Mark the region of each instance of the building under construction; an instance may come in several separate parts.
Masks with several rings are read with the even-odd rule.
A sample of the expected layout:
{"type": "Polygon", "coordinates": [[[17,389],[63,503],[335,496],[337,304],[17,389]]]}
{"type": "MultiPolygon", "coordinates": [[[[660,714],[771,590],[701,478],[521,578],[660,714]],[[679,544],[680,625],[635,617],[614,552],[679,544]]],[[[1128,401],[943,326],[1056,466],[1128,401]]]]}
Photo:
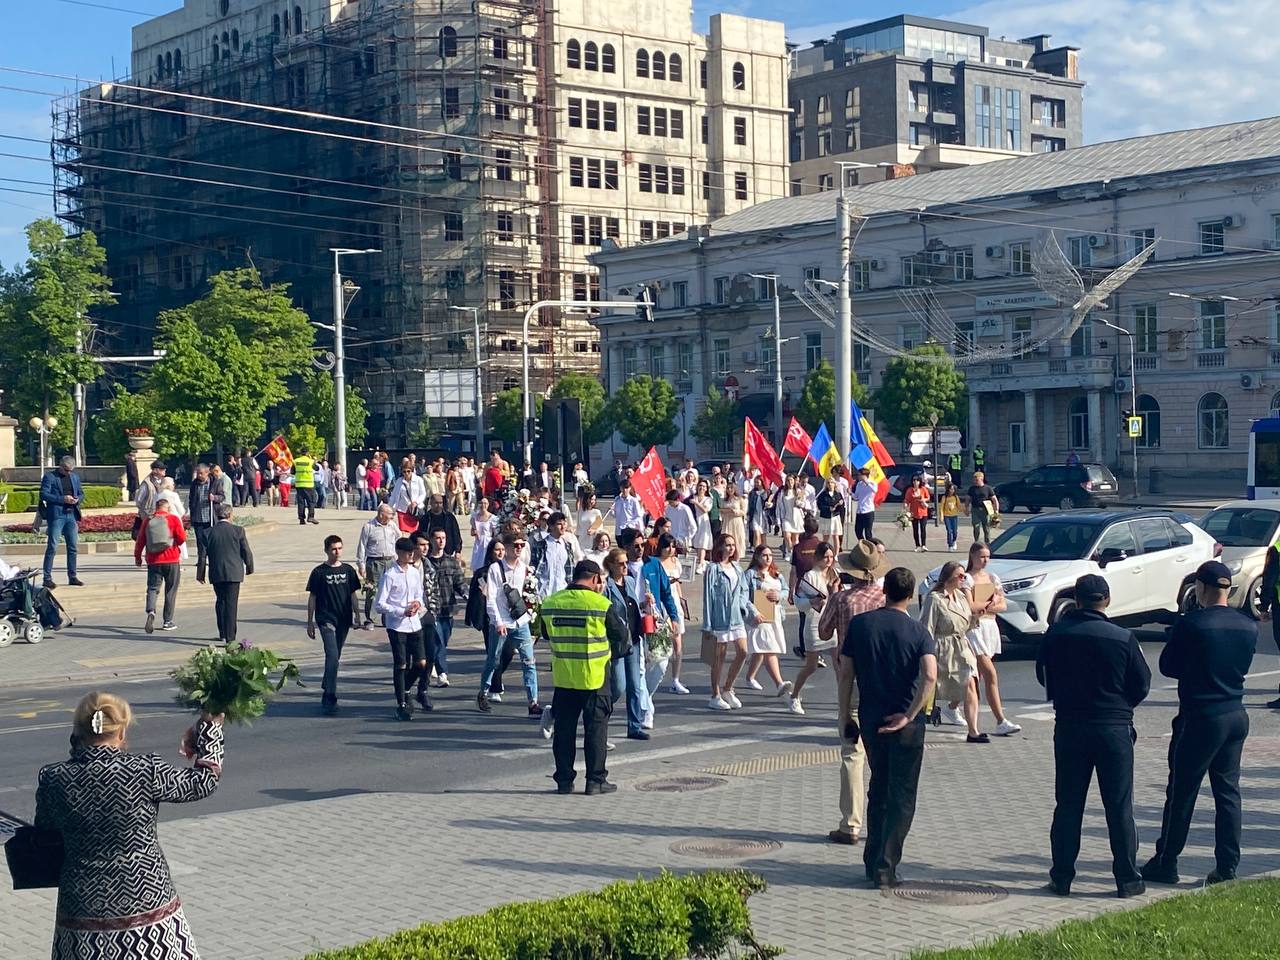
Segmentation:
{"type": "MultiPolygon", "coordinates": [[[[332,321],[332,248],[379,249],[380,253],[343,259],[343,271],[362,288],[347,312],[347,379],[363,390],[371,406],[370,443],[400,446],[424,414],[449,433],[470,438],[476,365],[486,398],[520,384],[521,320],[534,299],[600,300],[620,295],[601,289],[585,256],[611,240],[623,246],[663,237],[786,191],[786,52],[781,24],[726,15],[712,17],[709,35],[692,32],[690,0],[662,0],[625,9],[596,0],[350,0],[310,0],[296,4],[255,0],[186,0],[184,8],[134,27],[130,78],[77,91],[55,109],[53,138],[60,213],[73,224],[93,229],[103,241],[120,304],[103,317],[102,328],[130,353],[148,349],[157,313],[199,297],[210,274],[251,263],[270,281],[291,283],[295,301],[317,320],[332,321]]],[[[565,370],[599,371],[597,339],[587,311],[544,310],[530,331],[533,390],[545,392],[565,370]]]]}

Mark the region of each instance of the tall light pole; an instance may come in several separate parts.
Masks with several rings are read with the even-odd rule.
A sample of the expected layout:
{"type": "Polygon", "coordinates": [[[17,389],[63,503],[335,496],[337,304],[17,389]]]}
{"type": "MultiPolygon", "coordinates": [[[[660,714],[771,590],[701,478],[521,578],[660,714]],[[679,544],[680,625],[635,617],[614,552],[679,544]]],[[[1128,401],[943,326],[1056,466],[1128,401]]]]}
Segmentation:
{"type": "Polygon", "coordinates": [[[748,275],[756,279],[765,279],[771,281],[774,311],[775,372],[774,395],[774,412],[775,442],[780,442],[785,436],[785,429],[782,422],[783,414],[783,382],[781,349],[782,345],[780,318],[780,297],[777,274],[758,274],[752,273],[748,275]]]}
{"type": "MultiPolygon", "coordinates": [[[[1136,389],[1135,334],[1125,328],[1097,316],[1091,316],[1092,321],[1121,334],[1128,338],[1130,357],[1130,370],[1131,416],[1139,416],[1136,401],[1137,394],[1136,389]]],[[[1138,458],[1138,438],[1131,436],[1134,492],[1135,498],[1139,496],[1138,458]]]]}
{"type": "Polygon", "coordinates": [[[531,417],[530,374],[529,351],[529,327],[532,317],[540,310],[547,307],[575,308],[592,310],[602,308],[624,308],[635,309],[638,305],[647,309],[650,320],[652,320],[651,304],[646,290],[645,299],[638,301],[588,301],[555,299],[535,301],[525,312],[522,323],[522,429],[523,457],[526,469],[532,469],[532,450],[529,426],[531,417]]]}
{"type": "Polygon", "coordinates": [[[335,463],[341,466],[344,476],[347,470],[347,450],[343,321],[349,304],[344,298],[340,261],[341,256],[382,253],[380,249],[329,248],[333,258],[332,288],[335,343],[333,377],[335,393],[335,463]]]}
{"type": "Polygon", "coordinates": [[[41,469],[48,466],[46,450],[48,438],[59,422],[55,416],[51,415],[45,418],[34,416],[30,419],[29,426],[39,434],[39,457],[41,469]]]}
{"type": "Polygon", "coordinates": [[[485,432],[482,392],[482,365],[480,331],[478,316],[478,308],[474,307],[452,305],[448,308],[452,311],[468,312],[472,315],[473,326],[474,374],[475,379],[474,392],[475,447],[477,457],[484,458],[485,432]]]}

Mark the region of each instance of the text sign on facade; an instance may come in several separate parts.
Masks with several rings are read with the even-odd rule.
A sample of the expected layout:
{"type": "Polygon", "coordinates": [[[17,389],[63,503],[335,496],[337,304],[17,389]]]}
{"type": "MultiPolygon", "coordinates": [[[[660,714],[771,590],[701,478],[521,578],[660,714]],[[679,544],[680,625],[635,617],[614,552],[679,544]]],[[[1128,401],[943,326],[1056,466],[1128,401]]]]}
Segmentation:
{"type": "Polygon", "coordinates": [[[1031,292],[1019,294],[1006,294],[977,297],[975,301],[975,313],[992,313],[1007,310],[1058,306],[1058,301],[1056,297],[1042,292],[1031,292]]]}

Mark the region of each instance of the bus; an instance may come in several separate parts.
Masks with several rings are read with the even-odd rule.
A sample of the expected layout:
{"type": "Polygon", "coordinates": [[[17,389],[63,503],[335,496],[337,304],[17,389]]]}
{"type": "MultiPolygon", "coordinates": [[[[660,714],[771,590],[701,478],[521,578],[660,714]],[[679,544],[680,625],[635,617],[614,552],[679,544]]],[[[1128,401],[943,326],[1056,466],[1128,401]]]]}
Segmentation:
{"type": "Polygon", "coordinates": [[[1248,453],[1247,500],[1269,500],[1280,499],[1280,416],[1254,420],[1251,426],[1248,453]]]}

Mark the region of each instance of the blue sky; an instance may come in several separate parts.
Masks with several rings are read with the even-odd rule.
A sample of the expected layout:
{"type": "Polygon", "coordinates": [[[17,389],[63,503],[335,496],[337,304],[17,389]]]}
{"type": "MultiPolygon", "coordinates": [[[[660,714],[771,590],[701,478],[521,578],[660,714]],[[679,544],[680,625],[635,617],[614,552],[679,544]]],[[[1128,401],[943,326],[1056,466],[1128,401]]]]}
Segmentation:
{"type": "MultiPolygon", "coordinates": [[[[1017,37],[1050,32],[1057,42],[1081,47],[1081,73],[1086,82],[1085,130],[1090,141],[1274,115],[1274,90],[1280,78],[1280,0],[987,0],[983,3],[924,0],[848,4],[838,18],[829,3],[810,0],[700,0],[695,5],[695,27],[705,29],[708,14],[719,11],[784,20],[790,40],[804,45],[843,26],[905,12],[958,19],[990,27],[992,35],[1017,37]]],[[[127,72],[132,24],[177,7],[182,0],[91,0],[137,13],[120,12],[62,0],[5,3],[6,52],[0,65],[103,80],[127,72]]],[[[0,263],[11,265],[25,257],[24,224],[52,210],[49,166],[50,96],[70,90],[70,82],[0,71],[0,134],[41,139],[42,143],[0,138],[0,154],[22,154],[36,161],[0,156],[0,207],[0,263]]]]}

